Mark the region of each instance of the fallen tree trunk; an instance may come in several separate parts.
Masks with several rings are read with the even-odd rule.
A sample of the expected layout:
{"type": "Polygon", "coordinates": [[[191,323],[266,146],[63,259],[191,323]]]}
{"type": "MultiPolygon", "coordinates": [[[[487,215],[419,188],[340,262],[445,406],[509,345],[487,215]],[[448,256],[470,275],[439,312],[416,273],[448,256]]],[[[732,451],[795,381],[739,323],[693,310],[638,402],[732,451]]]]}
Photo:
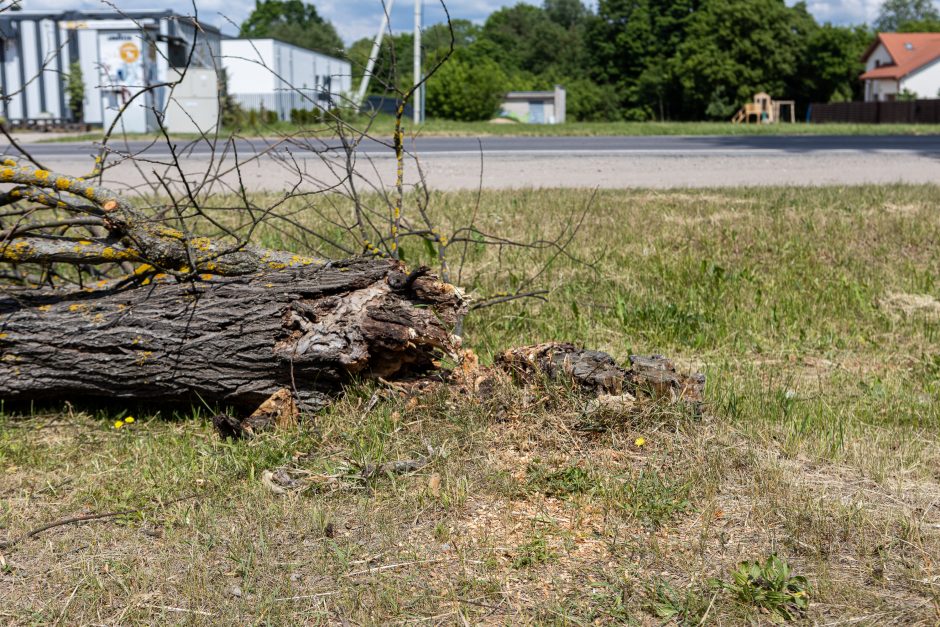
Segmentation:
{"type": "Polygon", "coordinates": [[[406,275],[400,263],[376,258],[287,267],[274,272],[225,277],[205,275],[198,281],[159,280],[147,286],[127,290],[65,293],[26,291],[0,298],[0,398],[21,401],[97,398],[168,402],[212,402],[253,409],[280,389],[291,389],[304,409],[320,409],[348,381],[356,377],[392,377],[425,371],[460,342],[450,334],[466,309],[459,291],[421,270],[406,275]]]}

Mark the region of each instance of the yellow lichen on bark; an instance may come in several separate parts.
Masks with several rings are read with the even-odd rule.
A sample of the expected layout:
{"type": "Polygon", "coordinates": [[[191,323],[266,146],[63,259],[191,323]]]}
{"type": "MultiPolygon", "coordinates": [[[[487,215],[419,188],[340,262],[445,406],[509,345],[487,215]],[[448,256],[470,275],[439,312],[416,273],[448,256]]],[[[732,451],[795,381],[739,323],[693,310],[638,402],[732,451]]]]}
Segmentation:
{"type": "Polygon", "coordinates": [[[6,245],[0,246],[0,259],[13,262],[20,261],[29,256],[32,251],[32,246],[27,242],[21,241],[6,245]]]}

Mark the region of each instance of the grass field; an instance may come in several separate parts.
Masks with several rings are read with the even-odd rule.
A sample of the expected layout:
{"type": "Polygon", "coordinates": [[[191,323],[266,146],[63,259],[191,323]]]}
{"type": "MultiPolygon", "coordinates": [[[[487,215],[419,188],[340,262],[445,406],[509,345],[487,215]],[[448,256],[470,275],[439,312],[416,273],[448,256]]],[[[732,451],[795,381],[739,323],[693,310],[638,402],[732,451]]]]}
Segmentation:
{"type": "MultiPolygon", "coordinates": [[[[940,125],[888,124],[809,124],[805,123],[765,125],[751,124],[733,124],[729,122],[572,122],[560,125],[512,124],[496,124],[488,122],[457,122],[445,120],[428,120],[417,132],[422,135],[460,136],[629,136],[682,135],[702,136],[719,135],[913,135],[930,135],[940,133],[940,125]]],[[[391,133],[393,126],[390,119],[379,119],[376,128],[391,133]]]]}
{"type": "MultiPolygon", "coordinates": [[[[0,621],[15,624],[391,624],[740,624],[772,620],[756,599],[775,609],[802,597],[799,591],[767,595],[760,584],[733,586],[736,563],[777,555],[808,583],[809,608],[801,620],[821,624],[938,624],[940,613],[940,200],[940,187],[888,187],[598,192],[572,249],[586,264],[560,258],[544,278],[552,293],[549,302],[526,301],[482,310],[469,318],[464,339],[486,361],[504,347],[555,339],[574,340],[624,359],[631,353],[664,353],[709,377],[703,415],[665,404],[608,415],[600,426],[590,423],[585,401],[560,384],[499,389],[483,402],[441,389],[412,400],[394,395],[368,410],[373,386],[354,387],[346,399],[299,429],[240,442],[219,441],[202,410],[177,414],[128,407],[136,422],[117,431],[112,425],[124,412],[53,408],[0,416],[0,539],[69,515],[130,509],[130,515],[51,529],[0,554],[0,621]],[[357,465],[411,458],[434,450],[430,465],[412,474],[357,480],[357,465]],[[304,491],[277,496],[262,481],[263,472],[281,467],[306,480],[304,491]]],[[[487,226],[515,236],[551,233],[592,197],[586,190],[482,192],[481,219],[487,226]]],[[[470,256],[470,290],[481,295],[499,289],[496,250],[473,249],[470,256]]],[[[477,199],[470,192],[434,195],[441,221],[460,218],[477,199]]],[[[267,232],[265,244],[283,245],[277,233],[267,232]]]]}
{"type": "MultiPolygon", "coordinates": [[[[706,136],[763,135],[940,135],[940,125],[888,124],[808,124],[804,123],[765,125],[752,124],[746,125],[723,122],[573,122],[560,125],[498,124],[487,122],[458,122],[446,120],[431,119],[415,129],[409,121],[405,126],[406,133],[415,133],[421,136],[467,136],[474,137],[497,136],[645,136],[668,135],[706,136]]],[[[318,131],[316,125],[302,127],[288,123],[278,123],[256,128],[245,128],[238,131],[241,136],[276,136],[280,134],[291,134],[303,131],[326,135],[332,132],[325,130],[318,131]]],[[[371,135],[392,136],[394,131],[394,119],[390,116],[378,116],[370,130],[371,135]]],[[[91,133],[75,137],[57,137],[52,135],[40,141],[47,142],[90,141],[100,140],[101,133],[91,133]]],[[[156,135],[130,134],[129,139],[163,139],[156,135]]],[[[364,128],[365,120],[352,124],[364,128]]],[[[180,138],[196,139],[196,136],[179,135],[180,138]]]]}

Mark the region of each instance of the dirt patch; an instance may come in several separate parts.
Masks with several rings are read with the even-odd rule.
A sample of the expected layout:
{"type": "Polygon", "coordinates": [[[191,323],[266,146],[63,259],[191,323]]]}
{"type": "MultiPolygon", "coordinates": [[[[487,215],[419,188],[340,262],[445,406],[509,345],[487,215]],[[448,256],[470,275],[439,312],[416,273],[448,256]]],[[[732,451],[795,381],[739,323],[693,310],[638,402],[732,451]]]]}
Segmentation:
{"type": "Polygon", "coordinates": [[[912,294],[900,292],[889,292],[880,302],[881,307],[890,313],[907,317],[914,316],[924,316],[931,320],[940,319],[940,300],[928,294],[912,294]]]}
{"type": "Polygon", "coordinates": [[[918,213],[923,209],[923,205],[917,204],[904,204],[886,203],[883,207],[883,211],[886,213],[901,216],[910,216],[918,213]]]}

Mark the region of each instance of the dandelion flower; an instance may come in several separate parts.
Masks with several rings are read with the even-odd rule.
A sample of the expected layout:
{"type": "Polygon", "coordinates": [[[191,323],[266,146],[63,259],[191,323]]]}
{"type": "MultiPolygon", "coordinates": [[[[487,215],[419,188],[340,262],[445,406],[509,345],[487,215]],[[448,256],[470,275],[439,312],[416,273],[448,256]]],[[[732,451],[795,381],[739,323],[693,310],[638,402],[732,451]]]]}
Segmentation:
{"type": "Polygon", "coordinates": [[[637,437],[634,442],[635,446],[640,447],[644,446],[646,443],[646,441],[644,437],[637,437]]]}
{"type": "Polygon", "coordinates": [[[132,416],[129,416],[125,418],[124,421],[126,424],[130,424],[134,422],[135,420],[136,419],[132,416]]]}
{"type": "Polygon", "coordinates": [[[119,429],[123,427],[125,423],[124,422],[123,420],[117,420],[119,421],[115,421],[113,426],[115,429],[119,429]]]}

